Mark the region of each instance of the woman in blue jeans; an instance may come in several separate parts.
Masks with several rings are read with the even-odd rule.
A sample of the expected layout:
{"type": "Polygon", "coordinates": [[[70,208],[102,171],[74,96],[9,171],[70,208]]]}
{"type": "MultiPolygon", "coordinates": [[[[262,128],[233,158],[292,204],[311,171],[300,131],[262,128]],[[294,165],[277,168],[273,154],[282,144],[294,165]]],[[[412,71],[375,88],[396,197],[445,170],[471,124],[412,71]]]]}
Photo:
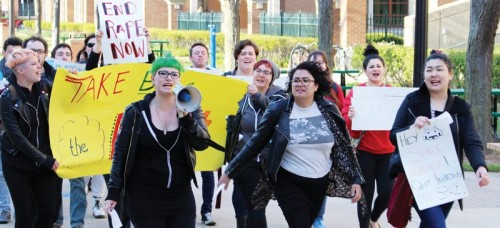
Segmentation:
{"type": "MultiPolygon", "coordinates": [[[[407,95],[399,109],[390,135],[391,142],[395,145],[397,145],[396,133],[406,130],[411,127],[421,128],[430,123],[430,119],[435,118],[446,111],[450,113],[453,119],[453,123],[450,126],[456,150],[457,155],[461,165],[464,153],[475,171],[479,186],[482,187],[488,185],[489,181],[488,173],[484,157],[482,144],[474,126],[472,114],[470,110],[470,106],[462,99],[458,97],[453,98],[449,89],[449,83],[453,78],[451,61],[448,56],[438,51],[432,51],[425,64],[424,78],[424,82],[418,90],[407,95]]],[[[442,228],[446,227],[445,220],[451,209],[453,202],[449,202],[423,210],[419,210],[417,202],[414,205],[421,220],[420,228],[426,228],[431,227],[442,228]]],[[[393,162],[390,167],[390,174],[392,178],[396,177],[398,173],[405,172],[400,160],[397,162],[393,162]]],[[[393,154],[399,156],[399,149],[393,154]]],[[[461,200],[459,200],[460,207],[462,208],[461,200]]]]}

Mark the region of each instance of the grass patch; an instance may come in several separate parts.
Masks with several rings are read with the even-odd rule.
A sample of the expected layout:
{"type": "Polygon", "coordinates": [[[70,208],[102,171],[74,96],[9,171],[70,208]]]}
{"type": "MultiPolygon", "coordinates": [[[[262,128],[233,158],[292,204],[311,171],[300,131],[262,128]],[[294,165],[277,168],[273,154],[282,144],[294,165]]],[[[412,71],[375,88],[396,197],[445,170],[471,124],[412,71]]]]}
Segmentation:
{"type": "MultiPolygon", "coordinates": [[[[488,164],[488,171],[491,172],[500,172],[500,164],[488,164]]],[[[473,172],[473,169],[469,163],[465,162],[464,161],[463,168],[464,166],[464,171],[469,171],[473,172]]]]}

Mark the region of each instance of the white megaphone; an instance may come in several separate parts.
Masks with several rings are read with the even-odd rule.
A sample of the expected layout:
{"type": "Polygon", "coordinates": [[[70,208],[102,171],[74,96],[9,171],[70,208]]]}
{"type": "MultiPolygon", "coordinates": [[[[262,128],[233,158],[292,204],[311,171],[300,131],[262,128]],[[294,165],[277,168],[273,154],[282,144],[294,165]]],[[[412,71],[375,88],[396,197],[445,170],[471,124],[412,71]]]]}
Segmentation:
{"type": "Polygon", "coordinates": [[[176,101],[177,109],[183,112],[192,112],[194,111],[200,107],[201,99],[201,94],[199,90],[192,86],[183,86],[182,84],[178,83],[173,87],[173,92],[176,96],[176,101]]]}

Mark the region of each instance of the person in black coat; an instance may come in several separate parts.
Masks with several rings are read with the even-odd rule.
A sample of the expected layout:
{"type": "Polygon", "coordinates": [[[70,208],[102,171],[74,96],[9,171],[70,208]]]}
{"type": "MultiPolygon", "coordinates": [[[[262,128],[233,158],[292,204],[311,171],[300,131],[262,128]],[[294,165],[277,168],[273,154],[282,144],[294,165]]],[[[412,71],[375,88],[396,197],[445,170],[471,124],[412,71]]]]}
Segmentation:
{"type": "MultiPolygon", "coordinates": [[[[450,126],[458,158],[462,165],[464,152],[476,174],[480,188],[489,184],[489,179],[484,157],[482,143],[475,129],[473,118],[469,105],[462,99],[458,97],[453,98],[449,89],[449,83],[453,78],[451,61],[448,56],[438,51],[433,51],[426,61],[424,76],[424,82],[418,90],[407,95],[399,109],[392,128],[390,136],[392,143],[397,147],[397,141],[396,134],[411,127],[416,127],[421,128],[430,123],[430,119],[438,116],[444,112],[447,103],[453,102],[448,111],[453,118],[453,122],[450,126]]],[[[420,227],[446,227],[445,220],[452,207],[453,202],[443,204],[423,210],[418,210],[418,205],[414,205],[421,220],[420,227]]],[[[390,174],[392,178],[396,177],[398,173],[404,172],[403,166],[399,157],[399,151],[397,148],[392,159],[393,161],[390,167],[390,174]]],[[[459,203],[462,208],[461,199],[459,203]]]]}
{"type": "Polygon", "coordinates": [[[325,100],[324,95],[329,92],[331,87],[325,76],[325,72],[320,69],[315,62],[308,61],[300,64],[289,73],[289,80],[288,91],[292,93],[290,99],[284,99],[273,103],[268,106],[255,132],[238,154],[228,165],[220,179],[219,184],[227,186],[231,178],[237,177],[265,147],[269,145],[269,153],[266,160],[266,172],[277,200],[282,210],[289,227],[311,227],[321,207],[325,195],[351,198],[353,203],[359,201],[362,195],[361,185],[364,181],[360,169],[349,142],[349,137],[344,120],[341,116],[337,107],[331,102],[325,100]]]}
{"type": "Polygon", "coordinates": [[[49,98],[51,83],[46,79],[42,77],[42,67],[35,52],[25,49],[20,49],[13,52],[6,62],[6,66],[12,69],[16,77],[11,77],[11,85],[3,91],[0,99],[1,115],[1,120],[5,128],[2,139],[2,151],[1,155],[4,175],[15,207],[16,227],[52,227],[52,220],[55,214],[56,204],[56,182],[57,176],[55,172],[59,166],[58,161],[54,159],[50,145],[48,116],[49,98]]]}
{"type": "Polygon", "coordinates": [[[205,150],[208,146],[207,142],[210,138],[201,108],[189,113],[178,110],[176,103],[176,96],[173,92],[174,87],[179,84],[183,67],[174,57],[158,58],[151,66],[151,80],[155,88],[155,92],[146,95],[143,100],[131,104],[125,109],[116,141],[105,207],[109,210],[113,210],[120,199],[121,191],[125,190],[125,206],[132,223],[136,228],[163,227],[195,227],[196,211],[194,197],[191,186],[192,179],[197,186],[194,169],[196,161],[195,150],[205,150]]]}

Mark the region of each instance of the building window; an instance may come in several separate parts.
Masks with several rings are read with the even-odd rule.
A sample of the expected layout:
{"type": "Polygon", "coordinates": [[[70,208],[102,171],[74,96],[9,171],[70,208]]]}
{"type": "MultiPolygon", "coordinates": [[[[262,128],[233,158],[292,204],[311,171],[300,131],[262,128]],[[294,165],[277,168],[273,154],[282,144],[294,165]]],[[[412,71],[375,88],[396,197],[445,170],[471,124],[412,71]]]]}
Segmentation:
{"type": "Polygon", "coordinates": [[[198,0],[198,12],[207,12],[208,10],[208,1],[204,0],[198,0]]]}
{"type": "Polygon", "coordinates": [[[35,8],[34,0],[18,0],[19,10],[18,16],[21,17],[26,17],[35,16],[35,12],[34,8],[35,8]]]}
{"type": "Polygon", "coordinates": [[[404,16],[408,16],[408,0],[373,0],[373,20],[375,26],[384,25],[389,22],[394,25],[400,24],[402,25],[404,20],[404,16]]]}

